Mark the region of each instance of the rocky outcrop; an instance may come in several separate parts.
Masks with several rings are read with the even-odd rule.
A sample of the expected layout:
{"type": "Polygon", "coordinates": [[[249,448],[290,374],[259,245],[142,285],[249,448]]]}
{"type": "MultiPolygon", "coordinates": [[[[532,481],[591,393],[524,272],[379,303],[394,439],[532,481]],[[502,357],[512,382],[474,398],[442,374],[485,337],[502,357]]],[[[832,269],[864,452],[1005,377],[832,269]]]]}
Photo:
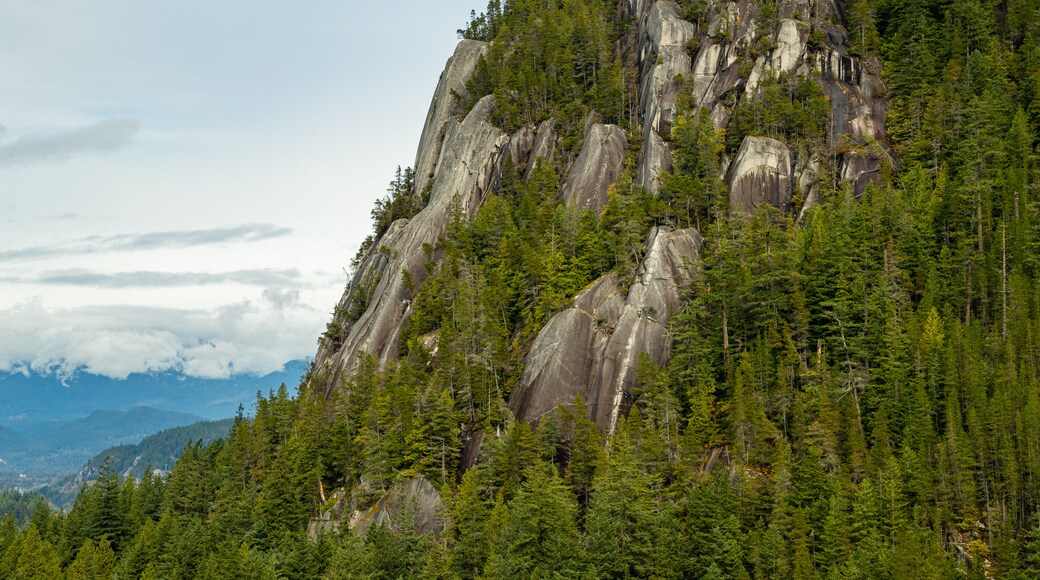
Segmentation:
{"type": "Polygon", "coordinates": [[[662,173],[671,172],[673,167],[672,155],[665,141],[658,133],[651,131],[644,141],[643,146],[637,166],[636,184],[646,189],[655,195],[660,192],[662,173]]]}
{"type": "Polygon", "coordinates": [[[526,125],[510,136],[507,150],[508,156],[518,174],[529,180],[534,169],[540,161],[551,159],[555,151],[556,140],[555,123],[554,119],[548,119],[536,126],[532,125],[526,125]]]}
{"type": "Polygon", "coordinates": [[[528,157],[528,161],[524,175],[526,180],[530,180],[532,173],[539,162],[543,160],[551,160],[555,152],[556,140],[556,129],[554,120],[550,119],[544,121],[540,124],[536,133],[533,145],[528,157]]]}
{"type": "Polygon", "coordinates": [[[655,194],[659,191],[661,172],[671,170],[671,155],[662,136],[669,136],[677,114],[676,104],[679,88],[676,79],[688,76],[692,69],[692,60],[687,46],[696,38],[696,28],[692,23],[682,20],[679,6],[670,0],[660,0],[648,6],[633,2],[630,9],[638,11],[638,60],[640,72],[640,87],[639,94],[640,110],[643,121],[643,149],[636,170],[636,184],[655,194]]]}
{"type": "Polygon", "coordinates": [[[598,213],[606,206],[609,187],[615,183],[624,168],[624,158],[627,145],[627,139],[623,130],[615,125],[596,124],[591,126],[581,150],[560,193],[560,197],[566,206],[590,210],[598,213]]]}
{"type": "Polygon", "coordinates": [[[612,273],[600,278],[577,296],[572,307],[556,315],[540,332],[526,358],[520,385],[512,394],[510,404],[517,416],[524,420],[535,420],[561,404],[570,404],[579,394],[588,398],[590,386],[601,367],[603,351],[624,307],[625,299],[619,290],[617,276],[612,273]]]}
{"type": "Polygon", "coordinates": [[[695,229],[671,230],[656,227],[649,237],[644,256],[626,297],[622,300],[615,274],[609,274],[596,281],[576,298],[573,307],[555,316],[537,336],[525,361],[525,370],[520,383],[510,399],[510,407],[520,420],[534,421],[560,404],[570,403],[580,393],[588,402],[590,415],[602,429],[613,429],[619,417],[632,403],[630,392],[635,385],[638,361],[643,352],[660,365],[665,363],[670,353],[671,339],[667,331],[667,323],[678,304],[680,288],[689,281],[699,256],[701,237],[695,229]]]}
{"type": "Polygon", "coordinates": [[[733,210],[742,210],[749,213],[759,204],[768,203],[785,210],[790,206],[793,187],[791,153],[787,146],[776,139],[748,136],[744,140],[736,156],[729,167],[726,178],[730,192],[730,205],[733,210]]]}
{"type": "Polygon", "coordinates": [[[418,534],[439,533],[444,530],[443,503],[440,493],[424,476],[397,481],[371,505],[357,506],[344,488],[333,492],[321,515],[311,519],[307,531],[310,538],[315,538],[322,533],[336,533],[340,531],[343,523],[347,523],[351,531],[362,538],[371,526],[386,525],[401,533],[404,521],[418,534]]]}
{"type": "Polygon", "coordinates": [[[502,149],[508,141],[507,136],[489,122],[494,100],[489,96],[480,100],[462,122],[452,119],[447,122],[441,153],[434,173],[429,204],[409,221],[401,220],[377,241],[362,261],[338,310],[343,313],[356,313],[357,319],[342,321],[344,337],[341,342],[324,339],[315,361],[316,376],[327,376],[326,390],[331,390],[342,372],[349,372],[362,353],[371,354],[382,363],[397,356],[399,336],[410,305],[412,290],[424,280],[427,272],[425,264],[432,260],[427,250],[435,245],[450,223],[453,200],[457,195],[464,211],[471,216],[490,188],[502,149]]]}
{"type": "Polygon", "coordinates": [[[644,137],[651,130],[661,135],[669,135],[677,112],[675,108],[679,87],[675,80],[676,75],[687,75],[691,71],[692,61],[686,44],[696,38],[696,29],[693,24],[681,19],[679,6],[671,0],[661,0],[653,4],[642,27],[640,46],[640,60],[643,64],[639,94],[641,111],[644,124],[644,137]]]}
{"type": "Polygon", "coordinates": [[[463,104],[455,95],[463,96],[467,94],[466,84],[472,75],[479,59],[487,50],[487,44],[476,40],[463,40],[457,47],[441,75],[431,103],[421,136],[414,166],[416,192],[422,193],[432,181],[434,172],[441,154],[441,147],[445,136],[448,121],[464,112],[461,108],[463,104]]]}
{"type": "Polygon", "coordinates": [[[363,511],[355,511],[350,518],[350,529],[362,538],[370,527],[382,524],[387,525],[396,531],[403,532],[400,528],[402,522],[408,522],[417,534],[440,533],[445,528],[442,516],[443,506],[441,495],[425,477],[420,476],[410,479],[396,482],[374,505],[363,511]]]}

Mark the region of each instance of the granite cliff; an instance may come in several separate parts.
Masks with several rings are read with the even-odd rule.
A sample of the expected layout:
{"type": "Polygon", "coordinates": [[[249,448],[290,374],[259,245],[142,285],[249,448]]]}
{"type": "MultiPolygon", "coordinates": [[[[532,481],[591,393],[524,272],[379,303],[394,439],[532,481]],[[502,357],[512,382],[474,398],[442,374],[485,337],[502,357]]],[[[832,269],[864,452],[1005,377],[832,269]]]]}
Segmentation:
{"type": "MultiPolygon", "coordinates": [[[[508,132],[495,125],[495,96],[470,94],[471,80],[490,46],[478,40],[463,40],[447,64],[436,89],[416,155],[414,191],[428,193],[428,204],[412,218],[396,220],[361,258],[336,311],[336,333],[321,340],[312,375],[331,393],[365,353],[383,364],[397,357],[414,296],[439,258],[436,248],[454,216],[469,220],[500,185],[505,159],[528,181],[538,163],[550,163],[557,169],[560,201],[569,209],[603,212],[620,180],[656,195],[673,166],[672,130],[680,116],[705,109],[717,131],[737,132],[734,116],[761,97],[765,83],[806,78],[824,95],[829,109],[826,135],[813,143],[790,135],[747,134],[720,160],[731,212],[751,212],[766,203],[798,218],[815,202],[822,179],[846,180],[858,195],[892,160],[885,148],[885,89],[878,61],[851,56],[839,9],[831,1],[791,0],[778,3],[775,15],[748,0],[711,3],[693,22],[685,20],[682,6],[670,0],[624,0],[617,4],[618,18],[628,25],[614,48],[632,81],[630,128],[588,120],[574,145],[551,118],[508,132]]],[[[701,240],[696,229],[661,227],[650,232],[631,278],[622,280],[616,271],[602,276],[575,296],[571,305],[550,318],[526,350],[521,378],[508,401],[512,412],[523,421],[533,421],[579,394],[589,403],[589,415],[602,428],[610,431],[631,403],[639,357],[645,354],[660,365],[668,361],[670,346],[668,323],[684,287],[697,273],[701,240]]]]}

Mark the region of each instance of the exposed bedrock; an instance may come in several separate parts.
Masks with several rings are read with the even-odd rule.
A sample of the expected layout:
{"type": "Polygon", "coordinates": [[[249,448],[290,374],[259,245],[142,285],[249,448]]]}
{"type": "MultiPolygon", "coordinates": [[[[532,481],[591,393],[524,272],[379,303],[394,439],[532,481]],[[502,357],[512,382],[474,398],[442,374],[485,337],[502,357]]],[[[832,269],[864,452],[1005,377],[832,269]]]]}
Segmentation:
{"type": "Polygon", "coordinates": [[[671,230],[656,227],[650,234],[644,256],[626,297],[622,298],[615,273],[599,279],[578,295],[572,307],[556,315],[537,336],[525,361],[524,373],[510,400],[510,407],[521,421],[534,421],[560,404],[570,404],[579,393],[588,401],[590,415],[602,429],[613,429],[619,417],[632,402],[629,392],[636,383],[636,371],[640,354],[646,353],[659,364],[666,363],[671,349],[671,339],[667,331],[668,320],[678,304],[680,290],[690,279],[699,256],[701,237],[695,229],[671,230]]]}
{"type": "Polygon", "coordinates": [[[471,77],[479,59],[487,50],[488,44],[474,40],[463,40],[458,44],[453,56],[449,58],[436,87],[420,139],[414,169],[416,191],[420,193],[430,184],[441,153],[442,144],[445,137],[448,121],[462,114],[461,104],[455,95],[467,95],[466,83],[471,77]]]}
{"type": "Polygon", "coordinates": [[[638,59],[640,74],[639,100],[643,126],[643,150],[636,168],[636,184],[655,194],[660,190],[660,172],[671,170],[671,157],[663,137],[669,136],[678,112],[676,105],[679,88],[676,78],[689,76],[692,70],[692,59],[687,45],[696,38],[696,27],[691,23],[681,19],[681,11],[678,5],[670,0],[660,0],[639,12],[638,59]]]}
{"type": "Polygon", "coordinates": [[[441,154],[434,172],[430,200],[427,206],[410,220],[400,222],[375,243],[361,264],[341,304],[344,313],[364,309],[356,321],[344,321],[349,325],[342,342],[335,351],[323,343],[314,366],[320,372],[328,372],[327,391],[332,388],[341,372],[350,371],[361,353],[372,354],[382,363],[397,356],[399,336],[410,306],[411,288],[417,287],[426,277],[425,265],[431,258],[425,249],[436,244],[450,223],[453,199],[457,194],[467,215],[474,213],[491,185],[501,152],[508,142],[506,134],[491,124],[489,117],[493,107],[493,98],[489,96],[480,100],[462,122],[452,119],[447,122],[441,154]]]}
{"type": "Polygon", "coordinates": [[[401,522],[407,522],[419,534],[434,533],[438,534],[444,529],[443,502],[440,494],[427,478],[419,476],[413,478],[396,481],[374,504],[361,506],[355,504],[346,489],[338,489],[332,493],[330,507],[322,512],[320,516],[312,518],[308,526],[308,537],[313,539],[323,533],[340,531],[344,522],[348,524],[351,531],[362,537],[372,526],[385,525],[398,532],[413,532],[399,528],[401,522]]]}
{"type": "Polygon", "coordinates": [[[660,190],[661,177],[663,173],[672,171],[673,165],[672,155],[667,144],[661,136],[655,132],[651,132],[648,139],[644,141],[637,166],[636,185],[646,188],[651,193],[656,195],[660,190]]]}
{"type": "Polygon", "coordinates": [[[624,159],[627,146],[627,139],[623,130],[615,125],[595,124],[590,128],[581,151],[574,163],[567,180],[560,192],[560,198],[568,208],[575,207],[600,212],[607,204],[609,187],[616,182],[624,168],[624,159]]]}
{"type": "Polygon", "coordinates": [[[791,152],[783,142],[767,137],[747,136],[744,140],[736,156],[729,167],[726,178],[730,192],[730,206],[733,211],[741,210],[750,213],[761,203],[768,203],[785,210],[790,207],[793,185],[791,152]]]}
{"type": "Polygon", "coordinates": [[[532,172],[539,162],[552,159],[555,152],[556,142],[555,121],[549,118],[537,125],[527,125],[522,127],[510,136],[506,153],[518,174],[529,180],[532,172]]]}

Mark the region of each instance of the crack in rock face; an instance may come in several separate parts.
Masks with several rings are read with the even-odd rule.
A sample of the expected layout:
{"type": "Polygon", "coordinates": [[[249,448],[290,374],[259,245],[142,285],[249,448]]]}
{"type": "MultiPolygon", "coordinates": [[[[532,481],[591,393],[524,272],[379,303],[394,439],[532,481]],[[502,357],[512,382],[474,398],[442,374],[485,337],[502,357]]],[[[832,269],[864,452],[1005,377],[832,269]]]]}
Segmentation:
{"type": "Polygon", "coordinates": [[[510,398],[510,407],[519,419],[532,423],[561,404],[571,404],[579,394],[588,402],[590,415],[602,429],[614,429],[619,418],[631,404],[630,392],[636,383],[636,372],[640,356],[644,353],[660,365],[666,362],[671,350],[671,338],[667,331],[668,320],[678,305],[680,288],[691,280],[694,265],[699,259],[701,237],[695,229],[670,230],[662,227],[652,231],[647,243],[644,257],[626,297],[622,297],[616,273],[608,274],[594,282],[576,298],[573,306],[553,317],[537,336],[525,361],[524,373],[519,385],[510,398]]]}

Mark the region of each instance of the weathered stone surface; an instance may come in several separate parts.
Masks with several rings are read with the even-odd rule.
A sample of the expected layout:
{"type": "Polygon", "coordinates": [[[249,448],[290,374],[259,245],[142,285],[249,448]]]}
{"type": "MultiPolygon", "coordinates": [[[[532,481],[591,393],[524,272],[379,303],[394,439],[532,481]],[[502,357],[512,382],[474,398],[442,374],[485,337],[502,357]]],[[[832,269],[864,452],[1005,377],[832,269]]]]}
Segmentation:
{"type": "Polygon", "coordinates": [[[801,63],[806,50],[806,43],[809,33],[809,28],[807,24],[790,19],[782,19],[779,24],[775,39],[776,47],[771,54],[771,67],[777,73],[789,72],[795,70],[801,63]]]}
{"type": "Polygon", "coordinates": [[[881,162],[877,157],[863,150],[854,150],[844,153],[841,157],[839,163],[839,174],[840,178],[851,183],[856,196],[862,195],[869,183],[875,182],[880,178],[881,162]]]}
{"type": "Polygon", "coordinates": [[[768,203],[785,210],[789,208],[792,194],[792,175],[791,154],[787,146],[778,140],[765,137],[747,136],[728,170],[726,179],[730,190],[730,206],[733,211],[744,211],[750,213],[759,203],[768,203]]]}
{"type": "Polygon", "coordinates": [[[798,215],[798,220],[801,221],[808,210],[817,204],[820,178],[819,160],[815,157],[810,157],[804,154],[800,154],[797,159],[795,168],[796,182],[803,202],[798,215]]]}
{"type": "Polygon", "coordinates": [[[615,182],[624,168],[624,157],[627,146],[627,139],[623,130],[615,125],[596,124],[592,126],[587,135],[582,149],[573,166],[566,182],[560,192],[560,197],[567,207],[577,207],[598,212],[606,205],[608,188],[615,182]]]}
{"type": "Polygon", "coordinates": [[[661,136],[655,132],[651,131],[648,139],[644,141],[638,164],[638,171],[635,181],[635,185],[646,188],[650,192],[655,195],[660,191],[661,174],[672,170],[672,157],[667,145],[661,136]]]}
{"type": "Polygon", "coordinates": [[[554,154],[556,145],[556,139],[555,120],[551,119],[542,122],[539,126],[535,136],[534,143],[529,155],[529,159],[525,176],[525,180],[530,180],[532,173],[540,160],[551,160],[554,154]]]}
{"type": "Polygon", "coordinates": [[[620,416],[627,411],[632,402],[630,391],[636,385],[638,360],[644,352],[659,365],[667,362],[671,349],[671,338],[667,331],[668,322],[679,303],[679,294],[682,287],[689,282],[695,264],[699,259],[701,236],[694,228],[670,231],[666,228],[655,228],[650,235],[646,250],[617,323],[604,349],[601,365],[587,399],[591,405],[591,416],[601,428],[613,431],[620,416]]]}
{"type": "Polygon", "coordinates": [[[411,300],[410,279],[411,287],[417,287],[426,277],[425,265],[431,258],[425,249],[436,244],[449,225],[453,197],[458,195],[468,216],[475,211],[491,185],[501,152],[509,139],[502,131],[492,125],[489,118],[493,105],[492,96],[482,98],[462,122],[452,119],[447,123],[442,151],[436,167],[429,204],[413,218],[396,226],[379,240],[364,259],[355,276],[360,282],[351,284],[341,304],[345,313],[352,310],[354,301],[361,301],[364,311],[357,320],[350,323],[341,344],[323,344],[316,358],[315,369],[327,375],[326,391],[334,386],[341,372],[349,372],[362,353],[371,354],[382,363],[397,356],[398,340],[411,300]]]}
{"type": "Polygon", "coordinates": [[[570,404],[578,394],[587,395],[594,373],[600,366],[600,358],[608,337],[619,317],[624,301],[617,284],[617,276],[612,273],[600,278],[577,296],[573,306],[552,318],[539,334],[527,356],[520,384],[511,395],[510,406],[521,421],[534,421],[560,404],[570,404]]]}
{"type": "Polygon", "coordinates": [[[444,522],[441,514],[443,507],[441,495],[425,477],[420,476],[408,480],[396,482],[377,502],[366,510],[355,511],[350,518],[350,529],[363,538],[369,527],[384,524],[399,532],[404,532],[398,527],[401,521],[411,521],[417,534],[440,533],[444,528],[444,522]],[[409,517],[401,518],[406,513],[409,517]]]}
{"type": "Polygon", "coordinates": [[[648,138],[650,130],[662,135],[669,135],[677,113],[675,109],[678,86],[674,80],[677,75],[687,76],[692,70],[692,61],[686,44],[696,37],[695,25],[681,19],[679,6],[671,0],[660,0],[652,5],[646,18],[640,43],[640,60],[643,64],[639,94],[642,117],[644,122],[644,138],[648,138]]]}
{"type": "Polygon", "coordinates": [[[463,113],[454,95],[467,95],[466,83],[472,75],[479,59],[487,50],[487,44],[476,40],[463,40],[458,45],[452,57],[450,57],[440,78],[432,100],[421,136],[414,166],[416,192],[421,192],[430,184],[441,153],[441,147],[445,134],[446,126],[449,120],[463,113]]]}
{"type": "Polygon", "coordinates": [[[526,125],[510,136],[507,150],[507,154],[519,174],[528,180],[538,162],[542,160],[551,159],[555,150],[556,141],[555,122],[552,118],[535,125],[526,125]]]}
{"type": "Polygon", "coordinates": [[[422,476],[396,482],[371,505],[358,506],[347,491],[341,488],[332,492],[326,509],[317,517],[311,519],[308,526],[308,536],[313,539],[321,533],[340,531],[345,521],[354,533],[363,536],[371,526],[384,524],[399,532],[404,531],[399,528],[401,520],[410,522],[417,534],[434,533],[438,534],[444,530],[444,522],[442,517],[443,503],[441,496],[434,486],[422,476]]]}
{"type": "Polygon", "coordinates": [[[626,298],[621,298],[616,277],[612,274],[599,279],[577,297],[573,307],[555,316],[538,335],[525,361],[525,372],[510,401],[510,407],[521,420],[534,421],[560,404],[570,404],[579,393],[588,401],[590,414],[601,428],[613,429],[619,416],[631,403],[629,393],[636,381],[636,370],[640,354],[645,353],[659,363],[665,362],[670,352],[671,340],[667,332],[667,322],[678,304],[680,288],[691,279],[693,265],[698,260],[701,241],[699,233],[693,229],[672,231],[658,227],[650,235],[644,256],[626,298]]]}

